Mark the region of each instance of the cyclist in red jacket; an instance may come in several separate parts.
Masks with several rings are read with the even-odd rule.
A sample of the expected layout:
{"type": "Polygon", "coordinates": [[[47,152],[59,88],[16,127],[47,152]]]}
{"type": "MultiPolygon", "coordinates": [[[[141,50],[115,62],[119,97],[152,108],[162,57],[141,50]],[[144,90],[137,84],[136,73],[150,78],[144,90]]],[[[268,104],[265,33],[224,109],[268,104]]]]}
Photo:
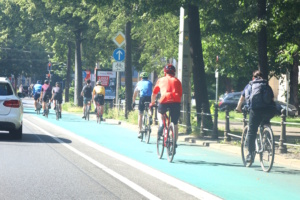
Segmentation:
{"type": "Polygon", "coordinates": [[[161,136],[163,131],[163,114],[165,114],[166,113],[168,108],[170,109],[170,113],[171,119],[175,126],[176,142],[178,138],[178,120],[180,116],[180,106],[182,94],[182,85],[180,81],[180,80],[175,77],[175,71],[176,73],[175,67],[171,64],[169,64],[164,67],[164,74],[165,76],[157,80],[155,87],[154,87],[151,99],[151,106],[155,103],[155,99],[159,91],[161,94],[161,96],[159,100],[158,109],[158,115],[159,125],[158,136],[161,136]]]}

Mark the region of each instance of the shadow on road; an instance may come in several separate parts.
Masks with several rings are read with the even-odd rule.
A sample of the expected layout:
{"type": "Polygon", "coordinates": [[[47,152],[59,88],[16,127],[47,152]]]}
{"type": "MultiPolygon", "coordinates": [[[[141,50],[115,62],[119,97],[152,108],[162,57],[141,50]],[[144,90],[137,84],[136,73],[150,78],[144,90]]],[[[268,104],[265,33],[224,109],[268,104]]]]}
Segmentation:
{"type": "Polygon", "coordinates": [[[273,168],[270,173],[283,174],[296,175],[300,175],[300,170],[292,169],[290,169],[282,167],[273,167],[273,168]]]}
{"type": "Polygon", "coordinates": [[[58,139],[64,142],[65,143],[72,143],[72,141],[68,139],[57,137],[52,137],[47,135],[39,134],[23,133],[22,139],[20,140],[16,140],[12,138],[10,134],[6,133],[0,133],[0,142],[10,142],[27,143],[60,143],[54,139],[58,139]]]}
{"type": "MultiPolygon", "coordinates": [[[[244,167],[244,165],[243,164],[231,163],[233,164],[227,163],[222,163],[214,162],[198,161],[194,161],[180,160],[176,160],[176,162],[183,163],[183,164],[196,165],[204,165],[217,166],[221,166],[236,167],[244,167]]],[[[256,166],[252,167],[255,168],[255,167],[256,166]]]]}

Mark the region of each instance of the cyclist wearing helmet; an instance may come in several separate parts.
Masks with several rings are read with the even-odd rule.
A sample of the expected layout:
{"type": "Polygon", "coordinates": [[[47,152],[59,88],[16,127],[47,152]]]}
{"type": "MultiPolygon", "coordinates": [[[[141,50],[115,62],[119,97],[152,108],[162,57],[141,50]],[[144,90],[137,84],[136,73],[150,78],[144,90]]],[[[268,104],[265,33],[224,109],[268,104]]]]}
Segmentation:
{"type": "MultiPolygon", "coordinates": [[[[91,100],[92,98],[92,89],[93,89],[91,85],[90,84],[91,82],[89,78],[86,82],[87,83],[83,88],[81,92],[81,96],[83,96],[83,113],[85,113],[86,106],[87,102],[91,100]]],[[[86,118],[86,117],[84,114],[82,118],[86,118]]]]}
{"type": "Polygon", "coordinates": [[[37,82],[33,87],[33,92],[34,102],[35,112],[37,109],[37,101],[40,97],[42,87],[41,82],[39,79],[37,82]]]}
{"type": "MultiPolygon", "coordinates": [[[[145,109],[145,102],[151,102],[152,86],[153,86],[152,82],[148,80],[148,73],[146,72],[142,72],[140,75],[141,79],[137,84],[135,90],[134,90],[132,107],[135,107],[135,101],[138,94],[139,92],[140,94],[139,104],[138,108],[139,110],[138,125],[139,129],[138,138],[142,137],[141,136],[142,126],[142,119],[143,113],[145,109]]],[[[152,118],[150,116],[150,124],[152,118]]]]}
{"type": "MultiPolygon", "coordinates": [[[[46,103],[47,102],[50,100],[52,88],[49,84],[49,82],[50,81],[46,80],[45,79],[44,84],[42,87],[41,92],[42,104],[43,110],[44,112],[46,103]]],[[[50,110],[51,106],[49,103],[49,108],[50,110]]],[[[45,116],[45,113],[43,113],[43,116],[45,116]]]]}
{"type": "Polygon", "coordinates": [[[61,109],[62,99],[63,89],[61,87],[59,82],[56,82],[56,84],[52,91],[52,96],[51,101],[53,101],[53,99],[58,101],[58,104],[60,105],[56,105],[56,101],[54,101],[54,111],[56,108],[56,106],[59,106],[60,118],[61,116],[61,109]]]}
{"type": "Polygon", "coordinates": [[[97,111],[97,107],[96,103],[98,102],[100,105],[100,112],[101,116],[100,117],[103,122],[103,118],[102,117],[104,108],[103,107],[104,104],[105,90],[104,86],[101,85],[101,81],[99,79],[96,83],[96,85],[93,90],[92,95],[92,99],[94,100],[95,112],[97,111]]]}
{"type": "Polygon", "coordinates": [[[171,64],[169,64],[164,67],[164,77],[158,79],[154,88],[153,91],[151,99],[151,106],[154,105],[156,97],[159,91],[161,94],[161,96],[159,100],[158,109],[158,115],[159,125],[158,136],[161,136],[163,131],[163,114],[165,114],[166,113],[168,108],[170,109],[170,113],[171,119],[175,126],[176,140],[177,142],[178,136],[178,121],[180,114],[180,106],[182,94],[182,85],[180,81],[180,80],[175,77],[175,67],[171,64]]]}

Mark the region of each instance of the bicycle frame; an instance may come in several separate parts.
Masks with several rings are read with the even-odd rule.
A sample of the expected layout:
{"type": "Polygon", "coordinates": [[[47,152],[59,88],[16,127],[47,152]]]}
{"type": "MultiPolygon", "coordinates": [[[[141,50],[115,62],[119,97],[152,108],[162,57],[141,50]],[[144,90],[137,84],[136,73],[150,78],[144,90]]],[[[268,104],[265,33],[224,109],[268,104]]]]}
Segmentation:
{"type": "Polygon", "coordinates": [[[170,124],[170,119],[167,113],[169,110],[163,115],[163,123],[164,127],[163,132],[164,144],[165,148],[167,146],[166,141],[167,143],[167,131],[170,124]]]}

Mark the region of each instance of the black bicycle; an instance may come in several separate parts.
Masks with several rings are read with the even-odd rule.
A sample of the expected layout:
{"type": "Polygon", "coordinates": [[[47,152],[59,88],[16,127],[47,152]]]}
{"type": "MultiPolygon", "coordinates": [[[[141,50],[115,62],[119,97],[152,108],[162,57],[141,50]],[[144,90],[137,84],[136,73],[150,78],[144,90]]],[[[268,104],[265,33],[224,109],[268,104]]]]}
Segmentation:
{"type": "Polygon", "coordinates": [[[89,118],[91,103],[90,99],[88,102],[87,100],[87,104],[84,112],[85,120],[88,120],[89,122],[89,118]]]}
{"type": "Polygon", "coordinates": [[[46,118],[48,118],[49,111],[49,107],[50,105],[49,101],[47,101],[45,107],[44,113],[46,118]]]}
{"type": "Polygon", "coordinates": [[[56,105],[55,109],[56,115],[56,120],[59,120],[61,117],[61,112],[59,108],[59,104],[58,100],[55,100],[55,105],[56,105]]]}
{"type": "Polygon", "coordinates": [[[140,138],[142,142],[143,140],[148,144],[149,144],[151,131],[151,124],[150,119],[151,121],[150,115],[148,115],[149,110],[149,106],[150,102],[146,102],[144,103],[145,105],[145,109],[143,115],[142,121],[143,123],[142,122],[141,138],[140,138]]]}
{"type": "MultiPolygon", "coordinates": [[[[244,129],[242,134],[241,143],[241,153],[244,166],[249,167],[251,166],[254,161],[256,153],[257,154],[258,154],[260,159],[260,163],[263,170],[263,171],[268,172],[270,171],[273,165],[275,154],[275,145],[273,132],[270,126],[264,125],[260,125],[259,128],[259,132],[257,135],[255,142],[255,152],[253,162],[252,161],[248,162],[246,162],[246,157],[249,153],[248,149],[248,145],[246,141],[248,134],[248,130],[249,128],[247,124],[244,129]]],[[[247,109],[243,108],[243,112],[247,115],[247,109]]]]}

